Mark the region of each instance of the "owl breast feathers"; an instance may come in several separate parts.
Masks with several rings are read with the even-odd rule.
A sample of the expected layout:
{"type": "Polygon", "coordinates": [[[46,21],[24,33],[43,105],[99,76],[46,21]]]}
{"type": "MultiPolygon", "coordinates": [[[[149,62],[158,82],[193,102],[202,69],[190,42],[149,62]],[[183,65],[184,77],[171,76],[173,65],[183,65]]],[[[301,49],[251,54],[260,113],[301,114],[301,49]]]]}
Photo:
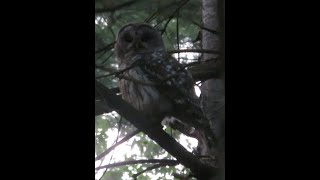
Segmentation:
{"type": "Polygon", "coordinates": [[[202,114],[197,97],[194,91],[194,83],[191,75],[176,59],[172,57],[166,52],[160,33],[149,25],[140,23],[126,25],[120,29],[115,47],[115,50],[120,69],[127,69],[123,74],[123,78],[119,81],[119,86],[123,99],[129,103],[138,110],[151,117],[155,117],[160,120],[166,116],[173,116],[184,121],[189,121],[195,118],[201,118],[202,114]],[[185,118],[187,113],[189,120],[185,118]]]}

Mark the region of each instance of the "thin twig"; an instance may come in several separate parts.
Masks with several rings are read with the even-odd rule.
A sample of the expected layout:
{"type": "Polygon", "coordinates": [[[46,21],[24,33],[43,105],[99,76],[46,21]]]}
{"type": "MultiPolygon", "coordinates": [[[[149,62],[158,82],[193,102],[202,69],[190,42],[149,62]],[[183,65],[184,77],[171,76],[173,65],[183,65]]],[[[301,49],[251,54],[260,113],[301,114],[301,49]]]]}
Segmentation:
{"type": "Polygon", "coordinates": [[[107,61],[114,53],[113,52],[101,63],[103,64],[107,62],[107,61]]]}
{"type": "Polygon", "coordinates": [[[206,53],[215,54],[219,54],[220,52],[218,51],[206,49],[182,49],[178,50],[170,50],[167,52],[171,54],[176,53],[190,53],[188,52],[193,53],[206,53]]]}
{"type": "Polygon", "coordinates": [[[117,76],[122,73],[131,69],[135,67],[135,63],[132,64],[132,65],[128,67],[118,71],[113,72],[109,74],[96,77],[96,79],[99,79],[104,77],[108,77],[113,75],[117,76]]]}
{"type": "MultiPolygon", "coordinates": [[[[177,44],[177,49],[180,50],[180,44],[179,40],[180,42],[179,35],[179,10],[177,11],[177,15],[176,20],[177,18],[176,25],[176,30],[177,44]]],[[[178,61],[180,64],[180,53],[178,53],[178,61]]]]}
{"type": "MultiPolygon", "coordinates": [[[[122,122],[122,118],[121,116],[119,122],[118,127],[118,131],[116,139],[114,142],[115,145],[118,141],[118,138],[121,130],[122,122]]],[[[103,173],[103,174],[100,178],[99,180],[101,180],[104,176],[106,173],[108,168],[106,168],[103,173]]],[[[109,164],[110,164],[111,161],[113,157],[114,153],[114,150],[111,156],[110,157],[108,165],[109,164]]]]}
{"type": "Polygon", "coordinates": [[[124,79],[130,81],[140,84],[145,85],[153,86],[160,85],[158,83],[148,82],[141,81],[133,78],[131,77],[126,76],[122,74],[121,74],[117,76],[121,79],[124,79]]]}
{"type": "Polygon", "coordinates": [[[192,20],[191,21],[191,22],[200,28],[205,30],[214,34],[218,34],[219,32],[215,30],[207,28],[196,22],[192,20]]]}
{"type": "Polygon", "coordinates": [[[159,167],[168,166],[175,166],[179,164],[178,162],[172,162],[168,163],[161,163],[153,165],[140,172],[131,176],[135,179],[140,175],[148,171],[159,168],[159,167]]]}
{"type": "Polygon", "coordinates": [[[190,0],[184,0],[186,1],[181,1],[181,3],[170,16],[169,16],[167,21],[165,25],[164,26],[164,27],[161,31],[161,35],[165,32],[168,25],[171,20],[174,16],[179,10],[181,7],[182,9],[182,5],[183,6],[190,0]]]}
{"type": "Polygon", "coordinates": [[[95,68],[103,70],[107,72],[112,73],[118,70],[111,68],[98,65],[95,65],[95,68]]]}
{"type": "Polygon", "coordinates": [[[107,26],[109,30],[112,34],[115,40],[116,38],[116,36],[111,26],[109,25],[107,26]]]}
{"type": "MultiPolygon", "coordinates": [[[[108,52],[106,51],[102,53],[97,57],[95,58],[95,62],[96,61],[102,57],[108,52]]],[[[96,55],[97,55],[97,54],[96,53],[96,55]]]]}
{"type": "Polygon", "coordinates": [[[96,54],[100,53],[104,51],[111,50],[116,42],[116,41],[113,42],[100,49],[96,51],[95,50],[95,54],[96,54]]]}
{"type": "Polygon", "coordinates": [[[173,42],[172,42],[170,37],[168,36],[167,32],[164,32],[164,34],[165,34],[167,39],[170,43],[171,47],[174,48],[173,42]]]}
{"type": "Polygon", "coordinates": [[[179,161],[175,160],[161,159],[149,159],[145,160],[135,160],[120,162],[107,165],[95,168],[95,170],[103,169],[106,168],[110,168],[122,166],[135,164],[150,163],[176,163],[179,161]]]}
{"type": "MultiPolygon", "coordinates": [[[[178,2],[174,1],[173,3],[169,4],[165,5],[167,6],[162,7],[155,12],[149,17],[144,20],[144,22],[149,23],[159,15],[163,10],[167,10],[172,8],[176,5],[178,5],[184,1],[186,0],[182,0],[178,2]]],[[[164,21],[166,19],[162,19],[164,20],[159,21],[157,25],[155,26],[156,28],[159,24],[160,23],[164,21]]]]}
{"type": "MultiPolygon", "coordinates": [[[[105,158],[104,156],[100,162],[99,166],[101,166],[105,158]]],[[[96,175],[98,172],[98,171],[94,174],[96,175]]]]}
{"type": "Polygon", "coordinates": [[[114,7],[103,8],[99,8],[95,9],[95,13],[102,13],[109,12],[113,12],[127,6],[129,6],[133,4],[139,0],[130,0],[132,1],[128,1],[118,5],[112,6],[114,7]]]}
{"type": "Polygon", "coordinates": [[[105,151],[98,155],[95,159],[95,161],[99,160],[104,157],[114,149],[121,144],[125,142],[140,132],[141,132],[140,130],[136,130],[127,135],[122,139],[118,142],[110,147],[105,151]]]}
{"type": "Polygon", "coordinates": [[[149,23],[155,18],[158,16],[159,10],[155,12],[151,15],[151,16],[144,20],[145,23],[149,23]]]}

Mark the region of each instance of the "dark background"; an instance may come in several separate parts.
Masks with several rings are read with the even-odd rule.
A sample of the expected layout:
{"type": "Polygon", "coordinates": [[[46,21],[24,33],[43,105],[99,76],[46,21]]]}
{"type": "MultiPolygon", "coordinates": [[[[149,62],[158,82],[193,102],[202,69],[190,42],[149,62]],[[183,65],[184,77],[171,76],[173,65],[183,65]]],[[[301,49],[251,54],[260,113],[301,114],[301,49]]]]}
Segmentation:
{"type": "MultiPolygon", "coordinates": [[[[15,179],[48,179],[94,179],[94,26],[94,2],[78,1],[76,2],[16,2],[2,7],[10,12],[2,12],[2,79],[2,115],[2,156],[3,162],[2,171],[8,173],[4,177],[15,179]]],[[[313,26],[318,21],[312,20],[314,10],[308,5],[290,3],[258,2],[254,1],[248,2],[236,1],[238,2],[226,2],[226,121],[226,174],[229,179],[241,177],[248,179],[273,179],[295,177],[306,179],[311,175],[312,165],[307,160],[315,160],[316,156],[310,153],[315,150],[317,126],[309,122],[316,122],[318,118],[311,113],[316,109],[316,89],[317,79],[315,75],[317,66],[310,63],[317,61],[316,51],[317,41],[311,33],[317,32],[313,26]],[[303,11],[305,5],[308,9],[303,11]]]]}

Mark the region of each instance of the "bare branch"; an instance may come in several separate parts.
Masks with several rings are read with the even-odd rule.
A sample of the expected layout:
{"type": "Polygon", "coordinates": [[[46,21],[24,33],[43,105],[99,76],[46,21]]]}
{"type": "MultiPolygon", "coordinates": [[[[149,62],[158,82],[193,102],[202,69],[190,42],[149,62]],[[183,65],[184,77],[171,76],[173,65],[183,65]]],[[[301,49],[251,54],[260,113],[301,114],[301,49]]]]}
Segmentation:
{"type": "Polygon", "coordinates": [[[116,36],[111,26],[109,26],[111,25],[107,26],[109,30],[112,34],[115,40],[116,38],[116,36]]]}
{"type": "Polygon", "coordinates": [[[191,174],[183,175],[176,173],[171,174],[177,179],[180,180],[191,180],[189,179],[193,176],[191,174]]]}
{"type": "Polygon", "coordinates": [[[116,41],[113,42],[107,45],[103,48],[100,49],[96,51],[95,50],[95,54],[102,53],[100,52],[111,50],[116,42],[116,41]]]}
{"type": "Polygon", "coordinates": [[[207,59],[205,63],[200,62],[202,63],[195,62],[193,63],[189,63],[190,65],[186,64],[193,67],[188,67],[188,71],[192,74],[193,78],[197,81],[204,81],[208,79],[221,77],[224,71],[224,65],[219,59],[213,58],[207,59]],[[198,64],[193,66],[192,65],[194,64],[198,64]]]}
{"type": "Polygon", "coordinates": [[[116,5],[112,7],[104,8],[99,8],[95,9],[95,13],[102,13],[109,12],[113,12],[127,6],[129,6],[135,3],[136,2],[140,1],[138,0],[130,0],[132,1],[128,1],[124,3],[116,5]]]}
{"type": "Polygon", "coordinates": [[[165,163],[169,164],[178,163],[178,161],[177,160],[161,159],[149,159],[145,160],[135,160],[120,162],[107,165],[98,167],[94,169],[96,170],[108,168],[112,168],[122,166],[130,165],[135,164],[152,163],[165,163]]]}
{"type": "Polygon", "coordinates": [[[181,49],[179,50],[170,50],[167,52],[171,54],[178,53],[189,53],[187,52],[194,53],[205,53],[214,54],[218,54],[221,52],[207,49],[181,49]]]}
{"type": "Polygon", "coordinates": [[[161,30],[161,34],[163,34],[165,32],[168,25],[171,20],[174,16],[179,10],[181,7],[182,9],[182,5],[183,6],[190,0],[183,0],[185,1],[181,1],[181,3],[171,15],[169,16],[167,21],[166,24],[165,24],[163,29],[161,30]]]}
{"type": "Polygon", "coordinates": [[[95,65],[95,68],[103,70],[107,72],[112,73],[118,70],[116,70],[116,69],[108,67],[97,65],[95,65]]]}
{"type": "Polygon", "coordinates": [[[144,85],[155,86],[160,84],[157,83],[150,82],[146,82],[136,79],[135,79],[131,77],[126,76],[122,74],[121,74],[117,76],[121,79],[124,79],[130,81],[140,84],[144,85]]]}
{"type": "Polygon", "coordinates": [[[210,58],[210,59],[202,61],[192,62],[184,65],[184,67],[188,67],[193,66],[200,64],[204,64],[212,61],[216,61],[219,59],[217,58],[210,58]]]}
{"type": "Polygon", "coordinates": [[[109,106],[116,111],[123,117],[127,120],[137,128],[147,135],[150,139],[154,140],[157,144],[177,159],[180,163],[186,167],[190,168],[193,173],[199,175],[204,176],[215,176],[217,171],[215,167],[211,166],[200,161],[198,157],[188,151],[172,137],[163,130],[161,124],[157,122],[151,121],[125,101],[121,97],[117,96],[113,93],[106,87],[95,79],[95,87],[102,93],[104,101],[109,106]]]}
{"type": "MultiPolygon", "coordinates": [[[[144,20],[144,22],[149,23],[159,15],[159,13],[163,11],[163,10],[167,10],[177,5],[179,5],[179,4],[184,2],[186,0],[182,0],[180,1],[173,1],[172,3],[168,4],[167,5],[162,7],[152,14],[151,16],[144,20]]],[[[160,23],[162,22],[166,19],[164,19],[159,22],[160,23]]],[[[158,25],[157,23],[156,27],[158,25]]]]}
{"type": "Polygon", "coordinates": [[[133,78],[131,77],[126,76],[122,74],[120,74],[130,69],[132,68],[123,69],[125,70],[120,70],[118,71],[112,68],[104,67],[105,66],[100,66],[96,65],[95,67],[103,70],[110,73],[110,74],[105,75],[97,77],[97,79],[104,77],[106,77],[114,75],[118,77],[120,79],[124,79],[135,82],[141,84],[145,85],[149,85],[153,86],[157,85],[156,83],[148,82],[141,81],[133,78]]]}
{"type": "Polygon", "coordinates": [[[110,54],[102,63],[102,64],[106,63],[108,59],[110,59],[111,56],[115,54],[113,52],[111,53],[110,54]]]}
{"type": "Polygon", "coordinates": [[[163,162],[158,164],[153,165],[140,172],[131,176],[135,179],[140,175],[148,171],[159,168],[159,167],[168,166],[175,166],[179,164],[177,161],[176,162],[172,162],[164,163],[163,162]]]}
{"type": "Polygon", "coordinates": [[[197,138],[198,138],[196,131],[197,131],[196,129],[187,124],[182,122],[182,121],[179,120],[174,118],[175,119],[167,119],[161,122],[164,124],[172,128],[177,130],[186,135],[190,137],[197,138]]]}
{"type": "Polygon", "coordinates": [[[215,30],[207,28],[196,22],[192,20],[191,20],[193,24],[194,24],[200,28],[205,30],[214,34],[218,34],[219,32],[215,30]]]}
{"type": "Polygon", "coordinates": [[[111,108],[104,103],[100,102],[101,101],[96,101],[95,104],[95,116],[102,115],[100,114],[111,112],[112,110],[111,108]]]}
{"type": "MultiPolygon", "coordinates": [[[[179,31],[179,10],[177,11],[176,24],[176,35],[177,49],[180,50],[180,46],[179,31]]],[[[180,53],[178,53],[178,62],[180,62],[180,53]]]]}
{"type": "Polygon", "coordinates": [[[96,79],[99,79],[104,77],[108,77],[113,75],[117,76],[122,73],[124,73],[124,72],[129,70],[130,69],[131,69],[137,65],[133,64],[132,65],[128,67],[121,70],[115,71],[109,74],[96,77],[96,79]]]}
{"type": "Polygon", "coordinates": [[[95,159],[95,161],[102,159],[104,157],[114,149],[118,146],[131,138],[136,135],[140,132],[141,132],[140,130],[136,130],[132,132],[127,135],[122,139],[118,142],[109,148],[105,151],[98,155],[95,159]]]}

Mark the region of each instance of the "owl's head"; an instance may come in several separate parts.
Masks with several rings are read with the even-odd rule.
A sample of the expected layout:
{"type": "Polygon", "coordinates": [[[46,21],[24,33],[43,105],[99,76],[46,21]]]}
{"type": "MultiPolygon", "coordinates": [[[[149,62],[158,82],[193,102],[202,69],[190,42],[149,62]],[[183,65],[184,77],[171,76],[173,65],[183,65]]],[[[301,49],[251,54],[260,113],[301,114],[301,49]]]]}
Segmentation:
{"type": "Polygon", "coordinates": [[[115,49],[116,55],[118,59],[123,59],[131,55],[135,55],[136,53],[140,53],[165,50],[165,47],[160,33],[150,25],[143,23],[129,23],[121,28],[117,36],[117,40],[115,45],[115,49]]]}

